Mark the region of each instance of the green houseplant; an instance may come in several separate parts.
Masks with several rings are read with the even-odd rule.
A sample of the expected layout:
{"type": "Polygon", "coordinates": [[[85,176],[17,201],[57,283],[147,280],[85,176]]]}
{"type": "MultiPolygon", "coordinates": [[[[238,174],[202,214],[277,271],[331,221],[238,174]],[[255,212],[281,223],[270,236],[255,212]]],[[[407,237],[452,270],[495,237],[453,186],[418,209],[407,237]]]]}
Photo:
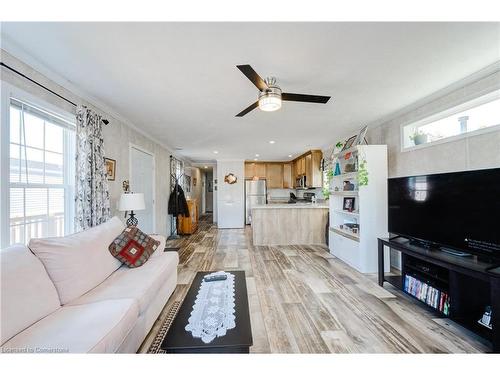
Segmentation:
{"type": "Polygon", "coordinates": [[[409,136],[410,140],[412,140],[416,146],[422,144],[427,143],[428,139],[428,135],[417,128],[416,127],[413,134],[409,136]]]}

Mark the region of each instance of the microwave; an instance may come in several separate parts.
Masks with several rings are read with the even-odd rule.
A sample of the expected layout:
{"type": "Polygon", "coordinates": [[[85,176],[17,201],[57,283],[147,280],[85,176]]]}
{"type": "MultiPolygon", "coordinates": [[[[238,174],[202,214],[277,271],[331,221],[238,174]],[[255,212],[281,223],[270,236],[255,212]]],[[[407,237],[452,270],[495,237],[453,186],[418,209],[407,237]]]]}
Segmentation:
{"type": "Polygon", "coordinates": [[[306,188],[306,176],[304,175],[297,178],[296,181],[295,187],[298,188],[306,188]]]}

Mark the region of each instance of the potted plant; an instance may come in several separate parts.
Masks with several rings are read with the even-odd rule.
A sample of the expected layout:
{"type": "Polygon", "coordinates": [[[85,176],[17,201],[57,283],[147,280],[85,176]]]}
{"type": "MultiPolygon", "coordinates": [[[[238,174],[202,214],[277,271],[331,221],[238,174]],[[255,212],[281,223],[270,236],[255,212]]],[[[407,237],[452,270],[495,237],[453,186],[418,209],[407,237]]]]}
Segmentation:
{"type": "Polygon", "coordinates": [[[417,145],[418,145],[427,143],[428,139],[428,135],[420,130],[416,128],[413,134],[409,136],[410,140],[412,140],[416,146],[417,145]]]}

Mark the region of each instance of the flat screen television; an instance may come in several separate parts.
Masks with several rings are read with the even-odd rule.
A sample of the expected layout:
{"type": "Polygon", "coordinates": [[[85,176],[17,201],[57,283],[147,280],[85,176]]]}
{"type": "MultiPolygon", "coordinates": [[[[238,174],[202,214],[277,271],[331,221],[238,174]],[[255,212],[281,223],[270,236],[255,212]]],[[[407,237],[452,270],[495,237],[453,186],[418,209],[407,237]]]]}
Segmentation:
{"type": "Polygon", "coordinates": [[[425,244],[438,247],[448,248],[478,255],[500,258],[500,168],[396,178],[390,178],[388,182],[388,229],[390,233],[421,241],[425,244]]]}

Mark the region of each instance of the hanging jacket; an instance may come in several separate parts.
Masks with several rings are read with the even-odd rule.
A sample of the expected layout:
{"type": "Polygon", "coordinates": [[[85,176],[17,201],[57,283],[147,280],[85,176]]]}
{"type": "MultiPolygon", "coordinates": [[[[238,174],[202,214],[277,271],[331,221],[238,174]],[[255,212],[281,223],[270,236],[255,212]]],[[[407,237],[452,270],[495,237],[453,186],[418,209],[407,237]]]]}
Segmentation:
{"type": "Polygon", "coordinates": [[[168,214],[172,214],[176,217],[180,215],[187,217],[189,216],[189,210],[185,196],[182,187],[177,183],[176,183],[173,190],[170,195],[168,205],[168,214]]]}

